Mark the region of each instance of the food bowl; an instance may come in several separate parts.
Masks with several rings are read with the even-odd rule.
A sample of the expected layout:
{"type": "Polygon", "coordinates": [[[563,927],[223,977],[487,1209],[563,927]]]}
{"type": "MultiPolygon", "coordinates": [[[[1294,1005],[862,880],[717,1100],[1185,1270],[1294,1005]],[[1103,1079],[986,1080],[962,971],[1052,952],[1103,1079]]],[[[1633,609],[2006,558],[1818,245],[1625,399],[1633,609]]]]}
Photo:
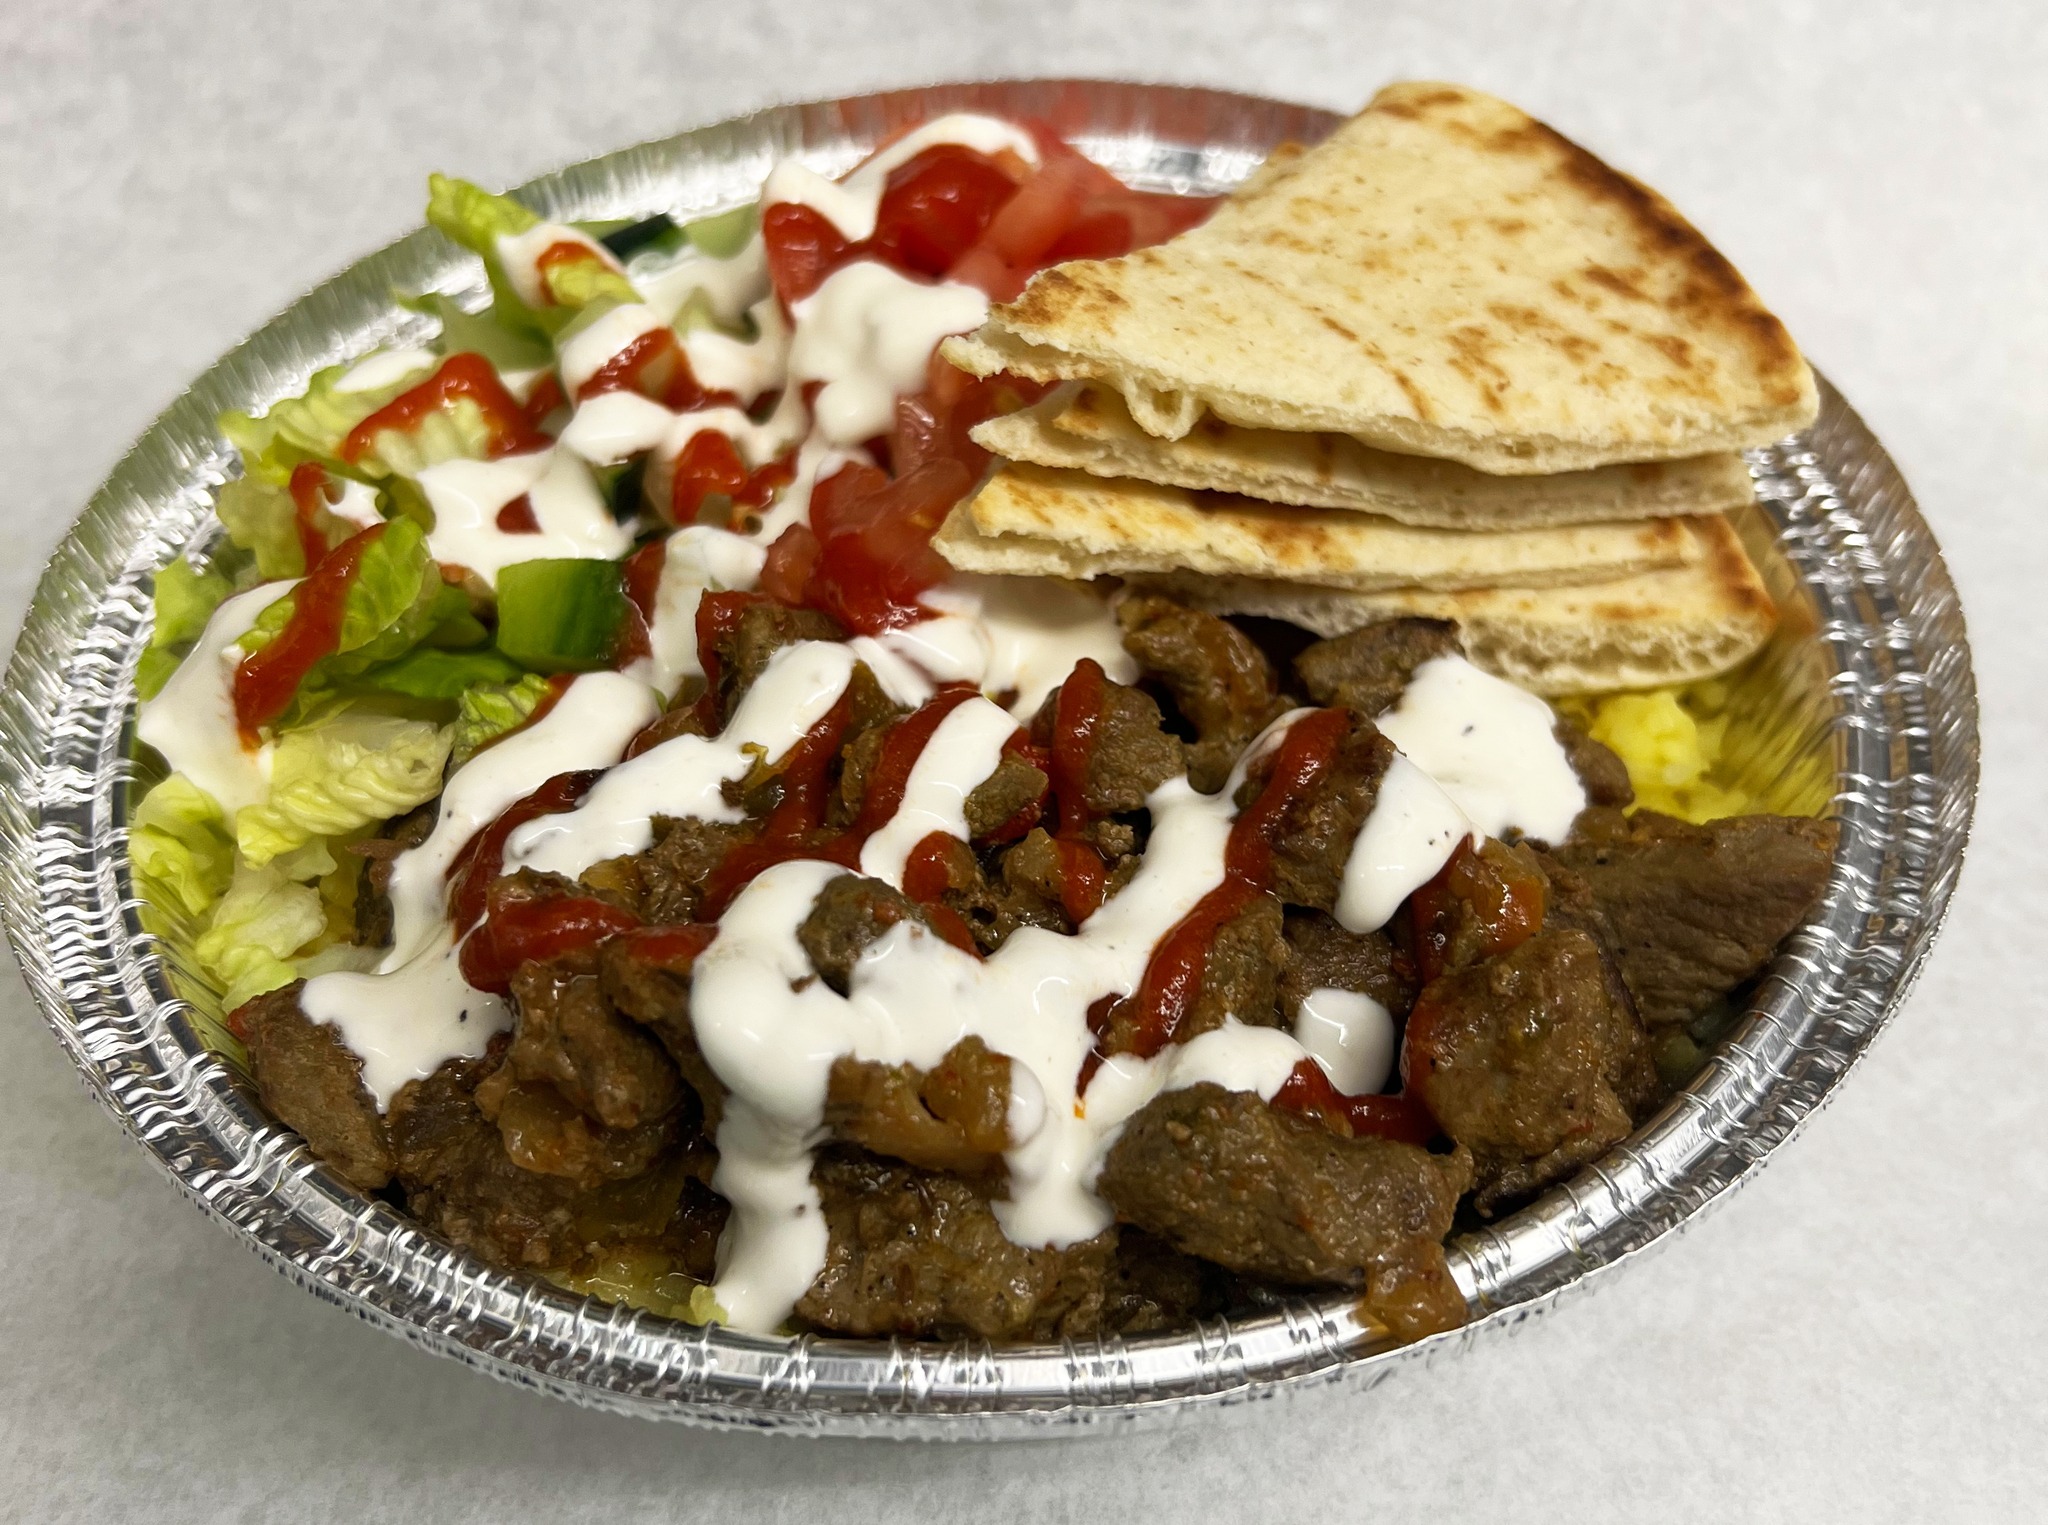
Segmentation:
{"type": "MultiPolygon", "coordinates": [[[[1390,1345],[1338,1294],[1167,1335],[1032,1347],[761,1337],[679,1323],[569,1294],[542,1279],[490,1268],[345,1185],[261,1109],[189,981],[142,928],[126,862],[135,667],[149,633],[151,575],[184,547],[208,542],[211,494],[232,468],[214,417],[295,394],[314,370],[429,330],[394,291],[482,295],[478,263],[433,232],[419,231],[328,281],[223,358],[149,429],[93,498],[41,577],[0,698],[0,914],[31,989],[89,1087],[198,1207],[298,1284],[380,1327],[509,1381],[617,1413],[765,1430],[967,1438],[1141,1422],[1326,1381],[1369,1387],[1419,1359],[1465,1349],[1595,1284],[1720,1201],[1798,1131],[1900,1006],[1937,933],[1960,866],[1978,775],[1977,705],[1962,615],[1938,549],[1883,448],[1825,381],[1815,428],[1750,458],[1758,502],[1740,526],[1785,616],[1771,646],[1727,692],[1730,750],[1743,785],[1769,809],[1825,809],[1841,822],[1841,843],[1826,896],[1691,1083],[1625,1144],[1509,1219],[1451,1241],[1451,1263],[1472,1311],[1466,1327],[1407,1346],[1390,1345]]],[[[1338,118],[1313,109],[1221,92],[1083,81],[956,85],[784,107],[605,156],[533,182],[521,197],[553,219],[708,214],[752,199],[773,159],[798,153],[827,173],[847,169],[891,127],[954,109],[1043,117],[1136,185],[1200,194],[1229,189],[1281,141],[1319,138],[1338,118]]]]}

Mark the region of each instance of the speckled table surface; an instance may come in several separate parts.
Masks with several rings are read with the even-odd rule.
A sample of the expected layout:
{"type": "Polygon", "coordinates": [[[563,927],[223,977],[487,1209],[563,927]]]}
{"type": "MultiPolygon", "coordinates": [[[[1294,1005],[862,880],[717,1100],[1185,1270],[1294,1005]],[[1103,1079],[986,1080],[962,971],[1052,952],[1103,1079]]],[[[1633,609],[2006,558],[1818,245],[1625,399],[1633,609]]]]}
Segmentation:
{"type": "Polygon", "coordinates": [[[2048,1375],[2035,1279],[2047,1253],[2048,1002],[2029,970],[2048,900],[2039,602],[2048,564],[2047,36],[2031,4],[1332,3],[895,3],[358,4],[0,7],[0,199],[7,221],[0,380],[0,625],[12,630],[49,548],[122,449],[204,364],[319,278],[416,224],[429,168],[497,183],[766,103],[961,76],[1073,74],[1199,81],[1351,108],[1389,77],[1445,76],[1501,92],[1667,193],[1732,256],[1893,450],[1946,549],[1971,622],[1984,707],[1984,788],[1971,857],[1945,938],[1897,1027],[1794,1149],[1674,1247],[1522,1334],[1360,1395],[1329,1391],[1199,1419],[1165,1435],[1008,1448],[908,1448],[711,1435],[603,1418],[502,1387],[373,1332],[288,1286],[183,1204],[81,1091],[10,967],[0,983],[0,1517],[175,1520],[868,1519],[1300,1518],[1629,1520],[2035,1518],[2047,1479],[2048,1375]]]}

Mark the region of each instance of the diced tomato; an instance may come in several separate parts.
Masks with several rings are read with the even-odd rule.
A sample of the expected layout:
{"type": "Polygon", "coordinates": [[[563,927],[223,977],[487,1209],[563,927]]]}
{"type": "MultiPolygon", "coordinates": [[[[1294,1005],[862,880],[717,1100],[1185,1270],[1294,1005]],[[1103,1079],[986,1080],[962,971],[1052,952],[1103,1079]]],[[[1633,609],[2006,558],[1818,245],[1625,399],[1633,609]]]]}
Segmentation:
{"type": "Polygon", "coordinates": [[[758,584],[761,591],[777,601],[792,606],[802,606],[808,602],[810,582],[819,562],[821,547],[816,534],[806,525],[792,524],[769,547],[758,584]]]}
{"type": "Polygon", "coordinates": [[[907,273],[941,276],[972,245],[1019,191],[1016,182],[988,156],[961,145],[936,143],[890,173],[879,206],[875,231],[867,243],[867,250],[907,273]]]}
{"type": "Polygon", "coordinates": [[[539,533],[541,528],[537,519],[530,496],[523,493],[499,509],[494,522],[498,530],[507,533],[539,533]]]}
{"type": "Polygon", "coordinates": [[[808,206],[796,203],[774,203],[762,214],[762,233],[772,285],[786,307],[812,294],[834,268],[845,260],[852,246],[826,216],[808,206]]]}
{"type": "Polygon", "coordinates": [[[811,521],[820,543],[819,561],[810,585],[811,601],[857,633],[874,634],[925,618],[916,596],[945,579],[952,569],[930,544],[934,533],[971,484],[970,472],[955,460],[929,461],[893,481],[875,468],[850,464],[818,484],[812,495],[811,521]]]}

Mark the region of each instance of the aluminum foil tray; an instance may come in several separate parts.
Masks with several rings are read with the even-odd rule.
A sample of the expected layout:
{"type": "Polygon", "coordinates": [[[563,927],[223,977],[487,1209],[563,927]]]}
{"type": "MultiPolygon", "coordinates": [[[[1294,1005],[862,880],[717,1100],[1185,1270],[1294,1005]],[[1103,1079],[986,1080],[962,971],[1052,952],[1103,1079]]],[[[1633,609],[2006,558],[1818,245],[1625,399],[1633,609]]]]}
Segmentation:
{"type": "MultiPolygon", "coordinates": [[[[1031,1348],[766,1338],[702,1329],[572,1296],[540,1280],[490,1269],[346,1187],[262,1112],[246,1079],[204,1043],[205,1019],[176,993],[161,950],[140,928],[124,859],[134,668],[147,636],[152,571],[208,534],[210,495],[232,467],[213,418],[297,393],[315,369],[427,331],[393,291],[482,294],[478,262],[423,229],[329,280],[221,360],[151,427],[97,492],[42,576],[0,696],[0,913],[31,990],[89,1088],[199,1208],[296,1283],[379,1327],[506,1380],[617,1413],[764,1430],[921,1437],[998,1437],[1141,1422],[1329,1381],[1368,1389],[1413,1363],[1461,1351],[1552,1307],[1679,1230],[1755,1172],[1825,1100],[1902,1002],[1937,932],[1960,866],[1978,771],[1977,707],[1964,623],[1947,569],[1900,476],[1864,425],[1826,384],[1815,429],[1751,457],[1759,508],[1744,528],[1787,615],[1776,643],[1737,697],[1751,787],[1828,807],[1842,825],[1841,847],[1826,900],[1693,1083],[1626,1144],[1512,1218],[1453,1242],[1452,1263],[1473,1311],[1468,1327],[1401,1348],[1375,1342],[1344,1298],[1304,1299],[1284,1310],[1169,1336],[1031,1348]]],[[[525,186],[521,198],[555,219],[704,214],[751,200],[773,159],[791,153],[838,173],[893,126],[961,108],[1045,117],[1133,183],[1197,194],[1228,189],[1282,140],[1316,140],[1338,119],[1310,108],[1210,91],[1078,80],[946,86],[776,109],[592,160],[525,186]]]]}

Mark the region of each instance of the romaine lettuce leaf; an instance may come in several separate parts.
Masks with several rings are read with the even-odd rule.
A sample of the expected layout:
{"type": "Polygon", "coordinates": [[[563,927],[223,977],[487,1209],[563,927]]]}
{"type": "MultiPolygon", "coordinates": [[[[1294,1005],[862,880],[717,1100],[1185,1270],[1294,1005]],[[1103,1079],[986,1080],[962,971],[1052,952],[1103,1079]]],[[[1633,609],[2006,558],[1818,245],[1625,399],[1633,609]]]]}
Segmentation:
{"type": "Polygon", "coordinates": [[[146,903],[173,922],[202,917],[226,890],[234,869],[234,842],[217,802],[181,774],[172,774],[150,790],[135,809],[129,825],[129,855],[136,886],[146,903]]]}
{"type": "Polygon", "coordinates": [[[509,325],[500,319],[494,306],[478,314],[468,313],[443,293],[429,292],[414,298],[400,298],[408,307],[438,319],[441,325],[439,348],[443,354],[478,353],[501,372],[530,371],[549,365],[553,359],[553,348],[534,333],[509,325]]]}
{"type": "MultiPolygon", "coordinates": [[[[322,724],[282,734],[276,744],[268,799],[238,812],[235,825],[237,843],[247,864],[257,869],[327,838],[339,836],[416,808],[438,795],[452,740],[451,730],[422,721],[370,714],[346,714],[322,724]]],[[[330,873],[334,866],[295,861],[284,866],[293,879],[330,873]]]]}
{"type": "Polygon", "coordinates": [[[462,695],[453,727],[452,767],[458,768],[499,737],[525,723],[551,690],[549,679],[531,673],[516,683],[474,687],[462,695]]]}
{"type": "Polygon", "coordinates": [[[267,581],[304,575],[304,556],[296,530],[294,505],[286,486],[248,475],[225,483],[216,498],[216,513],[227,530],[233,544],[253,554],[259,575],[267,581]]]}
{"type": "MultiPolygon", "coordinates": [[[[358,676],[399,659],[453,625],[467,638],[475,624],[466,596],[443,581],[419,525],[407,517],[392,519],[362,553],[346,593],[337,648],[310,669],[278,724],[281,731],[304,723],[325,705],[355,689],[358,676]]],[[[241,642],[245,652],[259,651],[285,627],[295,611],[295,595],[287,594],[263,610],[241,642]]]]}
{"type": "Polygon", "coordinates": [[[289,960],[302,948],[319,938],[327,928],[327,915],[317,888],[293,883],[275,866],[256,868],[239,865],[209,924],[194,944],[193,955],[204,971],[223,988],[222,1009],[231,1011],[253,997],[291,982],[298,975],[289,960]]]}
{"type": "Polygon", "coordinates": [[[339,449],[354,426],[425,378],[418,373],[369,390],[337,390],[337,384],[357,363],[353,361],[316,371],[302,395],[275,403],[260,417],[232,409],[220,415],[219,427],[242,455],[246,476],[280,487],[287,485],[294,467],[310,459],[340,470],[339,449]]]}
{"type": "Polygon", "coordinates": [[[572,261],[548,270],[543,277],[554,306],[538,310],[522,300],[505,269],[499,253],[499,238],[525,233],[540,224],[540,217],[510,198],[490,193],[471,183],[437,174],[429,176],[428,222],[450,238],[483,257],[494,296],[493,309],[500,323],[541,336],[553,335],[583,308],[599,301],[634,302],[640,299],[632,283],[616,270],[596,259],[572,261]]]}
{"type": "Polygon", "coordinates": [[[158,693],[206,625],[215,608],[233,591],[230,579],[215,570],[200,571],[180,555],[157,574],[154,592],[154,620],[149,645],[138,664],[137,686],[139,697],[147,701],[158,693]]]}
{"type": "Polygon", "coordinates": [[[475,686],[513,684],[526,674],[524,668],[489,645],[470,650],[448,650],[432,644],[419,646],[392,662],[369,669],[356,677],[351,686],[357,689],[398,694],[426,700],[459,700],[475,686]]]}

